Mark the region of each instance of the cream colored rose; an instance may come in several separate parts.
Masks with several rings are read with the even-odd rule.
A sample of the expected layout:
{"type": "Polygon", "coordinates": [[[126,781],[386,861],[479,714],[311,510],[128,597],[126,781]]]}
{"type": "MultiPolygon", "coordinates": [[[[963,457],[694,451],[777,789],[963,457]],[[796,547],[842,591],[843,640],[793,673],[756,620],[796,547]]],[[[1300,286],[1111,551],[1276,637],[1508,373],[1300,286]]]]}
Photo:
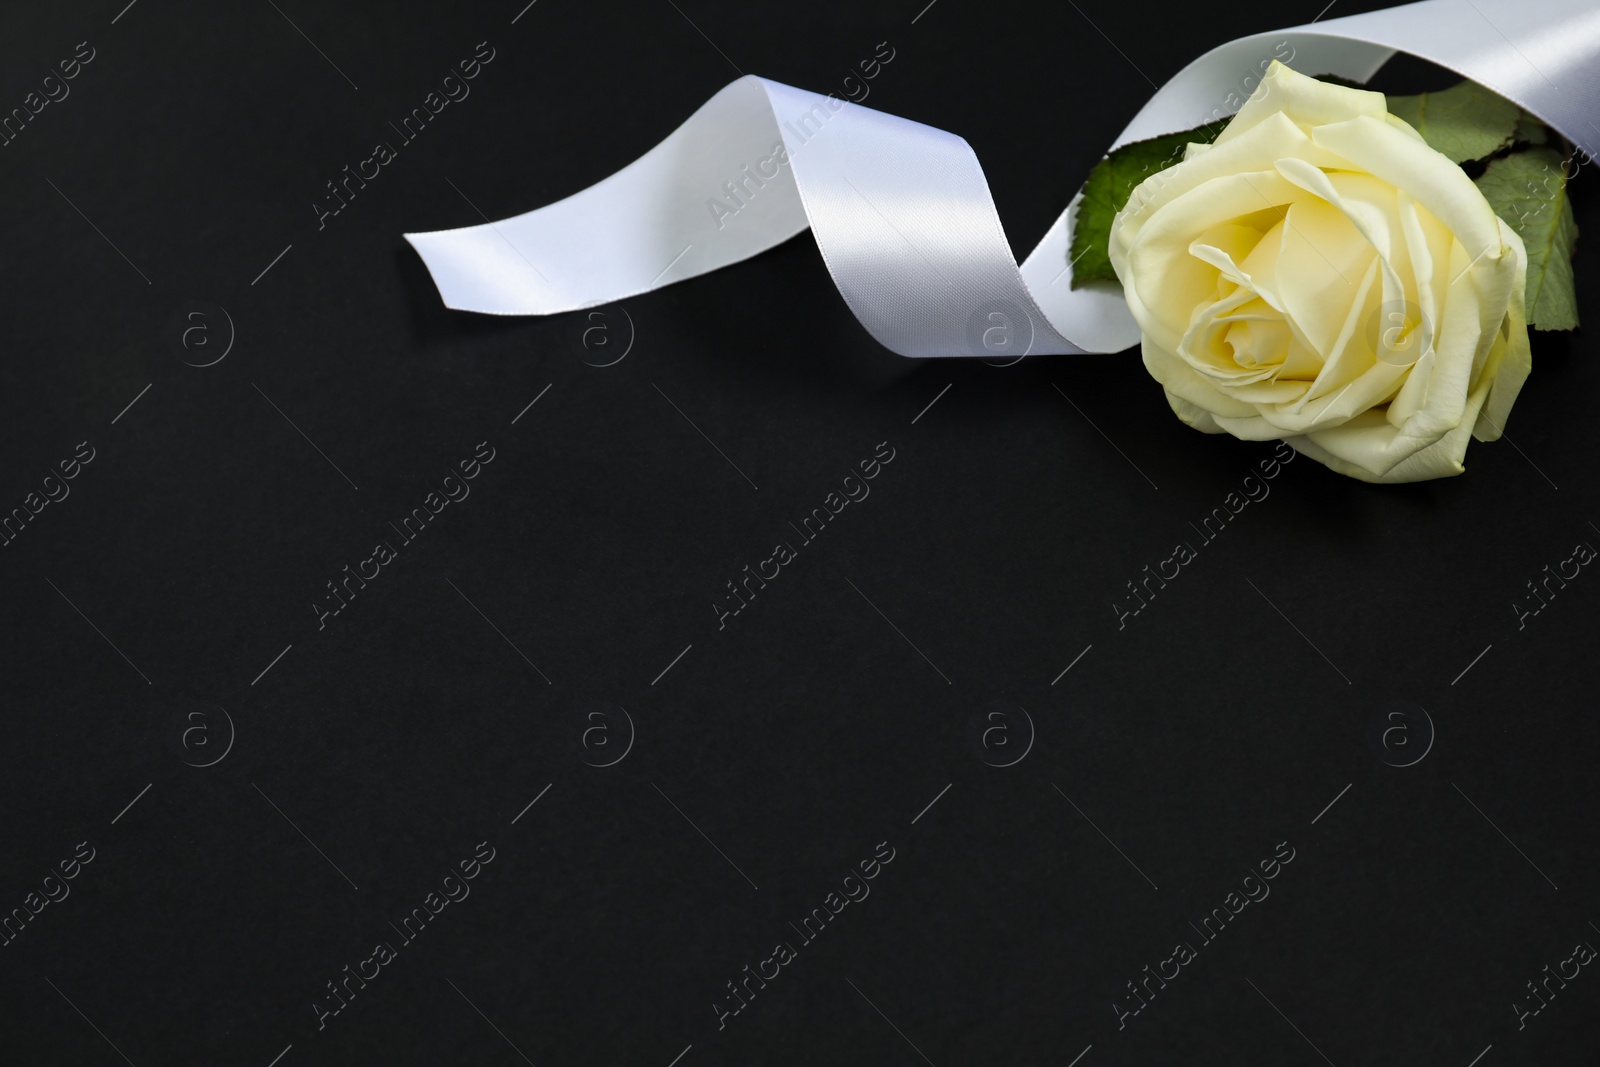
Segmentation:
{"type": "Polygon", "coordinates": [[[1252,440],[1281,440],[1340,473],[1375,483],[1416,481],[1461,473],[1468,435],[1494,441],[1531,367],[1525,313],[1526,253],[1521,239],[1500,219],[1461,168],[1427,145],[1411,126],[1387,113],[1384,95],[1316,81],[1274,61],[1256,92],[1212,145],[1190,144],[1183,161],[1143,181],[1110,228],[1109,256],[1141,331],[1143,359],[1180,419],[1196,429],[1252,440]]]}

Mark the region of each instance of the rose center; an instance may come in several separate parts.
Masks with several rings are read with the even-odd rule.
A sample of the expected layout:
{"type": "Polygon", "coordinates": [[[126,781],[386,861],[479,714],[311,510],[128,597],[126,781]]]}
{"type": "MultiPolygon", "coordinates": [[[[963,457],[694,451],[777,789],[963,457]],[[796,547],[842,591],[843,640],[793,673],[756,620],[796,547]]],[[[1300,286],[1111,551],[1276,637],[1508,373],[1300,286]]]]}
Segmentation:
{"type": "Polygon", "coordinates": [[[1283,364],[1290,338],[1286,324],[1280,320],[1255,318],[1249,320],[1235,321],[1228,324],[1223,339],[1231,350],[1233,361],[1241,368],[1251,370],[1283,364]]]}

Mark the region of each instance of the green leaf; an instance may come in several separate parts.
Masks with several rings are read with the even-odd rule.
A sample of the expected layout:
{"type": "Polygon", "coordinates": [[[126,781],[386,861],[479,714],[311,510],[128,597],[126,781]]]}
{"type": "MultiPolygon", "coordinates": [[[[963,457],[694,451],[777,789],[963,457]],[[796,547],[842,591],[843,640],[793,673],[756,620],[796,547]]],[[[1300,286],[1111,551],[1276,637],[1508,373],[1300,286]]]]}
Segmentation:
{"type": "Polygon", "coordinates": [[[1517,105],[1471,81],[1463,81],[1448,89],[1418,95],[1386,98],[1389,112],[1406,121],[1420,133],[1429,145],[1457,163],[1485,159],[1511,144],[1518,132],[1518,125],[1524,114],[1517,105]]]}
{"type": "Polygon", "coordinates": [[[1076,218],[1071,249],[1073,276],[1071,284],[1074,289],[1089,281],[1118,281],[1108,254],[1110,228],[1115,216],[1127,203],[1135,187],[1148,178],[1182,160],[1185,148],[1190,142],[1211,143],[1232,119],[1224,119],[1189,131],[1161,136],[1119,147],[1094,167],[1085,183],[1076,218]]]}
{"type": "Polygon", "coordinates": [[[1511,154],[1491,162],[1476,183],[1495,212],[1523,239],[1528,254],[1527,303],[1529,326],[1544,330],[1570,330],[1579,326],[1572,261],[1578,234],[1567,191],[1567,177],[1561,153],[1548,147],[1537,147],[1511,154]]]}
{"type": "Polygon", "coordinates": [[[1551,132],[1545,124],[1527,112],[1523,112],[1519,118],[1513,140],[1517,143],[1535,145],[1544,145],[1550,142],[1551,132]]]}

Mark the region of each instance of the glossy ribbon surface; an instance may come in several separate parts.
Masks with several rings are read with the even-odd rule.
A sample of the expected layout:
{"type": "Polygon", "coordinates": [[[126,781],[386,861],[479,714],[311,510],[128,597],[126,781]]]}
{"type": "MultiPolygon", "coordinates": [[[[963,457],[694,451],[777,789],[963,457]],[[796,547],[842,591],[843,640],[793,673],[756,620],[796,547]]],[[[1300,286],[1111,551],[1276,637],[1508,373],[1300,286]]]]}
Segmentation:
{"type": "MultiPolygon", "coordinates": [[[[1138,343],[1138,330],[1114,284],[1071,289],[1066,267],[1077,197],[1018,267],[975,153],[961,137],[856,104],[749,75],[728,85],[645,156],[595,185],[546,207],[480,226],[405,235],[425,261],[447,307],[492,314],[544,315],[606,304],[737,263],[810,228],[838,289],[863,326],[884,346],[907,357],[1116,352],[1138,343]],[[1008,342],[1004,352],[991,343],[991,332],[1002,325],[1008,342]]],[[[1425,0],[1419,3],[1236,39],[1195,60],[1153,96],[1112,146],[1195,127],[1235,111],[1274,57],[1307,74],[1332,74],[1364,82],[1398,51],[1411,53],[1486,86],[1543,119],[1591,158],[1600,148],[1600,3],[1595,0],[1425,0]]]]}

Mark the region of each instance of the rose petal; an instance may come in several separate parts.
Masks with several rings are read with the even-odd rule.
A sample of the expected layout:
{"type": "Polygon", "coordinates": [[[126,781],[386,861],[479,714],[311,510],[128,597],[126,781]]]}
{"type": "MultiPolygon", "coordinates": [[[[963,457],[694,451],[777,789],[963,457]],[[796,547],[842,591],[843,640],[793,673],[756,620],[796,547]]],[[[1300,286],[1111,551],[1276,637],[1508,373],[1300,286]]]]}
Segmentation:
{"type": "Polygon", "coordinates": [[[1340,86],[1303,75],[1274,59],[1265,73],[1261,84],[1215,142],[1220,144],[1234,139],[1276,114],[1284,113],[1303,128],[1343,121],[1360,116],[1382,119],[1387,113],[1387,101],[1382,93],[1340,86]]]}

